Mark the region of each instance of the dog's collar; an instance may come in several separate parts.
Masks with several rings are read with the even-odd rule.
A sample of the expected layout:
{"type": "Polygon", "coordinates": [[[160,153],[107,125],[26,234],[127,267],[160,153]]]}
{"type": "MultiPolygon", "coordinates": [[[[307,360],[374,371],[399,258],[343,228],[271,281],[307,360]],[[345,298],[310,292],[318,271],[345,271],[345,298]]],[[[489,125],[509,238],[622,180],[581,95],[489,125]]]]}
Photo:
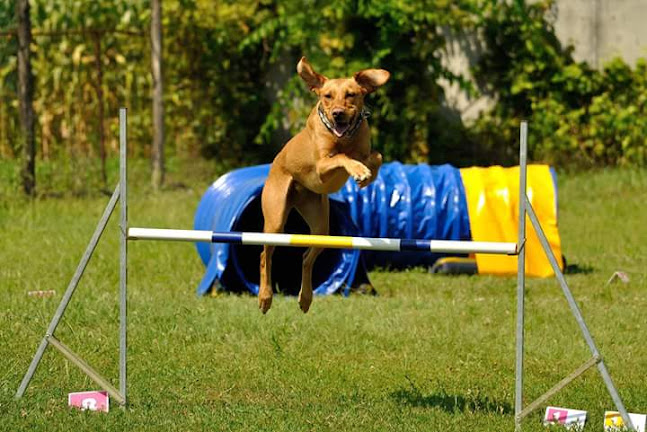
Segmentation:
{"type": "MultiPolygon", "coordinates": [[[[354,135],[359,128],[364,119],[368,118],[372,114],[364,105],[360,113],[357,117],[355,122],[350,126],[342,136],[343,137],[350,137],[354,135]]],[[[324,112],[321,104],[319,102],[317,109],[320,119],[329,131],[329,132],[334,134],[333,130],[333,126],[329,119],[326,116],[324,112]]]]}

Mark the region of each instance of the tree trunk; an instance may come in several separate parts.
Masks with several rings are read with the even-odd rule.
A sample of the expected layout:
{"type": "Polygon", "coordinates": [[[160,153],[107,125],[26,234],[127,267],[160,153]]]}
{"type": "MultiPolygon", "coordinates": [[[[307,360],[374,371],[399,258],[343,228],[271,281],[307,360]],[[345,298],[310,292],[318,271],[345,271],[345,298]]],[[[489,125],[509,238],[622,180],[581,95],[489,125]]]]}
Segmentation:
{"type": "Polygon", "coordinates": [[[103,81],[103,69],[101,43],[101,34],[95,31],[92,35],[94,43],[96,74],[97,72],[95,87],[97,95],[98,115],[99,150],[101,162],[101,173],[103,185],[105,188],[107,185],[106,160],[104,120],[104,112],[103,81]]]}
{"type": "Polygon", "coordinates": [[[152,11],[151,30],[152,68],[153,86],[152,108],[153,114],[153,137],[152,160],[152,184],[155,190],[160,188],[164,181],[165,168],[164,163],[164,118],[163,95],[162,57],[161,0],[151,0],[152,11]]]}
{"type": "Polygon", "coordinates": [[[19,139],[22,145],[22,156],[21,179],[24,193],[30,196],[35,195],[35,147],[34,124],[33,95],[33,78],[30,57],[30,47],[32,39],[29,9],[29,0],[16,0],[16,15],[18,27],[18,74],[19,82],[18,91],[20,118],[20,130],[19,139]]]}

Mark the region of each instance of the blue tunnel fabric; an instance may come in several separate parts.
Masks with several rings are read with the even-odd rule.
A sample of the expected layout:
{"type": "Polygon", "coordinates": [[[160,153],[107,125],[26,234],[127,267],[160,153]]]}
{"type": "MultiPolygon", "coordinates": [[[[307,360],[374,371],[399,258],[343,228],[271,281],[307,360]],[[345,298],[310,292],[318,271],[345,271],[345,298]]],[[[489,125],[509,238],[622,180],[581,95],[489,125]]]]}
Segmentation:
{"type": "MultiPolygon", "coordinates": [[[[453,166],[405,165],[396,162],[383,165],[375,181],[362,190],[350,179],[339,192],[331,195],[330,235],[453,240],[467,240],[471,238],[465,193],[459,170],[453,166]]],[[[194,229],[224,231],[262,231],[262,213],[260,207],[260,196],[270,165],[261,165],[235,170],[221,177],[208,188],[201,200],[195,215],[194,229]]],[[[441,255],[429,253],[403,252],[386,252],[327,249],[316,261],[313,273],[313,282],[316,294],[329,294],[368,282],[367,270],[376,267],[402,268],[418,265],[432,265],[441,255]]],[[[207,294],[216,281],[223,290],[258,292],[258,269],[261,247],[220,244],[197,243],[198,252],[206,267],[206,272],[198,287],[198,294],[207,294]]],[[[301,269],[301,258],[304,248],[277,248],[273,262],[273,281],[277,284],[279,291],[294,294],[298,293],[301,269]]],[[[286,225],[285,232],[308,233],[307,226],[296,212],[292,212],[286,225]]]]}
{"type": "MultiPolygon", "coordinates": [[[[348,181],[342,189],[331,197],[348,203],[352,219],[359,228],[359,236],[448,240],[467,240],[471,238],[465,193],[459,170],[450,165],[432,166],[424,164],[412,165],[404,165],[398,162],[383,165],[376,180],[366,188],[360,189],[354,181],[348,181]]],[[[432,265],[442,255],[429,253],[362,251],[361,256],[368,270],[375,267],[403,268],[419,265],[432,265]]]]}

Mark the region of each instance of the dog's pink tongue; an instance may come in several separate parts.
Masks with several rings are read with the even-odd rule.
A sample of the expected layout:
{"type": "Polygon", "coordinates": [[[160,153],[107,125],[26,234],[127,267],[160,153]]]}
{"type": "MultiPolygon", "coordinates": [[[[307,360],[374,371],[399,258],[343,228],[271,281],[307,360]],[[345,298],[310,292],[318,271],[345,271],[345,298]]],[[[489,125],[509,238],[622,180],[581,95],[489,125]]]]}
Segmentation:
{"type": "Polygon", "coordinates": [[[335,125],[333,129],[334,134],[338,137],[342,137],[349,127],[349,125],[342,125],[344,126],[339,125],[335,125]]]}

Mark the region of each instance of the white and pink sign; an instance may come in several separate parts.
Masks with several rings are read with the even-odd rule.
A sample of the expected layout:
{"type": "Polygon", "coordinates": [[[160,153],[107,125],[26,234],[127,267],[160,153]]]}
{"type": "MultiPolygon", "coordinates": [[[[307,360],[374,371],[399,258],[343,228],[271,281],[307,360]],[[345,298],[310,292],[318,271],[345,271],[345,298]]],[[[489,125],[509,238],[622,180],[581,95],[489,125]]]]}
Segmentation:
{"type": "Polygon", "coordinates": [[[68,394],[68,405],[79,408],[82,410],[98,411],[109,412],[109,394],[105,391],[87,391],[85,392],[76,392],[68,394]]]}
{"type": "Polygon", "coordinates": [[[586,422],[587,412],[585,411],[571,409],[558,407],[551,407],[547,407],[544,419],[544,425],[548,426],[553,425],[562,425],[567,429],[577,431],[582,430],[586,422]]]}

